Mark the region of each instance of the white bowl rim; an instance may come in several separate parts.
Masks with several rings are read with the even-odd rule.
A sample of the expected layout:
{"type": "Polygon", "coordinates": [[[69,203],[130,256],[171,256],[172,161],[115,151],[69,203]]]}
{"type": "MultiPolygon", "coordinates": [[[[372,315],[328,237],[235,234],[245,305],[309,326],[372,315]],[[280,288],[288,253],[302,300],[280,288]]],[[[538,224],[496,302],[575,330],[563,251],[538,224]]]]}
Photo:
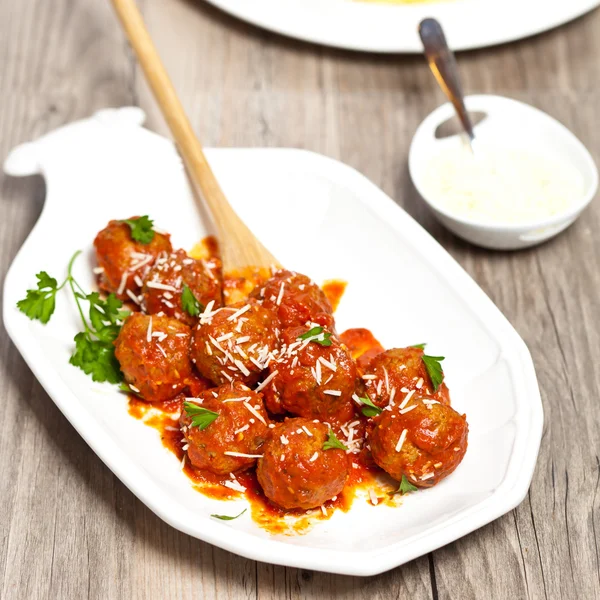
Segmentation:
{"type": "MultiPolygon", "coordinates": [[[[589,205],[597,193],[599,182],[599,176],[598,169],[588,149],[575,135],[575,134],[559,121],[547,113],[529,104],[507,97],[487,94],[465,96],[465,103],[468,109],[470,103],[488,99],[510,103],[524,107],[532,111],[537,112],[550,119],[563,136],[569,139],[581,154],[583,162],[587,163],[587,170],[591,177],[591,182],[586,193],[582,194],[581,199],[575,201],[565,210],[556,215],[546,218],[518,223],[508,222],[495,222],[485,221],[458,215],[441,207],[429,199],[419,184],[418,179],[415,175],[415,140],[435,123],[440,124],[446,120],[450,111],[454,115],[452,104],[448,102],[434,109],[421,123],[414,134],[409,153],[409,171],[412,182],[420,196],[432,210],[455,222],[475,228],[487,231],[519,233],[555,226],[576,219],[581,212],[589,205]]],[[[462,134],[458,134],[450,137],[457,137],[462,134]]]]}

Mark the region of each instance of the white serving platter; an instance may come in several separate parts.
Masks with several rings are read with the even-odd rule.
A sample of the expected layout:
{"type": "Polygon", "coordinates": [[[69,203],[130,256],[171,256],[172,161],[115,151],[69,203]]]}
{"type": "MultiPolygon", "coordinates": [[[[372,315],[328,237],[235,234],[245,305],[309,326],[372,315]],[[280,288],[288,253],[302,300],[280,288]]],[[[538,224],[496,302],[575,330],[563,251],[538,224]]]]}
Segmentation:
{"type": "Polygon", "coordinates": [[[284,35],[319,44],[353,50],[388,53],[421,53],[422,47],[416,31],[422,18],[436,17],[443,26],[450,46],[457,51],[485,47],[517,40],[551,29],[585,14],[600,4],[599,0],[447,0],[409,4],[367,3],[350,0],[206,0],[211,4],[247,22],[284,35]]]}
{"type": "Polygon", "coordinates": [[[175,457],[161,445],[157,432],[127,414],[126,398],[113,386],[96,383],[68,363],[73,337],[80,327],[74,306],[64,289],[58,296],[56,313],[47,326],[28,320],[14,305],[35,282],[36,272],[44,269],[57,279],[64,276],[68,259],[77,248],[84,251],[74,274],[85,286],[92,288],[93,237],[110,219],[149,213],[160,227],[172,232],[174,245],[189,249],[208,232],[192,198],[180,159],[170,141],[140,127],[145,115],[137,108],[102,111],[90,119],[73,123],[12,151],[5,164],[5,172],[15,175],[43,174],[48,193],[41,217],[15,259],[6,277],[3,312],[9,335],[46,391],[87,443],[130,490],[162,519],[181,531],[248,558],[289,566],[362,576],[381,573],[450,542],[501,516],[521,502],[529,487],[541,439],[543,412],[533,364],[524,342],[484,293],[434,239],[379,189],[352,168],[311,152],[283,149],[213,149],[206,153],[229,199],[245,221],[285,265],[311,275],[316,281],[338,277],[350,282],[337,313],[338,328],[367,327],[388,347],[428,342],[431,352],[447,356],[444,366],[456,409],[466,413],[470,424],[469,449],[457,472],[434,488],[407,496],[401,507],[373,506],[358,498],[348,513],[337,512],[329,521],[317,522],[307,534],[295,536],[272,535],[257,526],[247,513],[235,521],[223,522],[210,518],[210,513],[235,514],[246,505],[244,499],[226,503],[206,497],[194,490],[175,457]]]}

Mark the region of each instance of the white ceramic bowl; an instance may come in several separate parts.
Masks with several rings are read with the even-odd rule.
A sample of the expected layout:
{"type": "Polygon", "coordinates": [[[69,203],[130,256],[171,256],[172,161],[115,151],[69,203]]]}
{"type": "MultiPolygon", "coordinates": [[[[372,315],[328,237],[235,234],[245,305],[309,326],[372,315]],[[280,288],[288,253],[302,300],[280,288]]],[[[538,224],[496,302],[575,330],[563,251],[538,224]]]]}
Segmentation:
{"type": "Polygon", "coordinates": [[[440,222],[460,237],[479,246],[495,249],[517,249],[529,247],[547,240],[561,232],[573,223],[595,196],[598,186],[598,170],[588,150],[566,127],[545,113],[524,103],[498,96],[486,95],[474,95],[464,99],[469,112],[485,112],[487,117],[475,127],[476,137],[481,140],[508,141],[513,144],[532,149],[539,148],[543,154],[571,164],[582,176],[584,193],[573,199],[567,210],[551,217],[525,223],[492,223],[468,218],[452,213],[428,196],[423,185],[430,160],[447,145],[456,144],[457,136],[436,139],[436,129],[455,114],[451,103],[444,104],[432,112],[417,129],[411,145],[409,156],[409,171],[416,189],[432,210],[440,222]]]}

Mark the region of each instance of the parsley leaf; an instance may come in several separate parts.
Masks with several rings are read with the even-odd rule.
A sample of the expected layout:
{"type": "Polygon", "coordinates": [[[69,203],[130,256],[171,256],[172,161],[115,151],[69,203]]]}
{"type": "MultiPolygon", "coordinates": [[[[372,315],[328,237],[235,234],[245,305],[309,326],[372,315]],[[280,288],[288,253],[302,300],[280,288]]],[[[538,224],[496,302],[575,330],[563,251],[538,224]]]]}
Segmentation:
{"type": "Polygon", "coordinates": [[[17,307],[32,320],[36,319],[45,324],[49,321],[55,309],[55,300],[58,290],[62,288],[64,283],[58,286],[57,280],[49,276],[47,272],[42,271],[36,275],[38,282],[37,289],[31,289],[27,290],[25,298],[17,302],[17,307]]]}
{"type": "Polygon", "coordinates": [[[418,490],[418,488],[408,481],[405,475],[403,475],[398,489],[388,493],[393,496],[397,493],[399,493],[403,495],[408,493],[413,492],[418,490]]]}
{"type": "Polygon", "coordinates": [[[229,521],[237,519],[247,511],[247,509],[245,509],[237,515],[235,516],[220,515],[216,514],[212,514],[209,516],[222,520],[229,521]]]}
{"type": "Polygon", "coordinates": [[[193,317],[198,316],[202,311],[203,313],[205,307],[199,302],[187,284],[184,283],[181,297],[181,301],[183,310],[193,317]]]}
{"type": "Polygon", "coordinates": [[[332,334],[324,331],[324,328],[320,326],[316,326],[300,336],[297,339],[305,340],[310,339],[311,342],[315,342],[323,346],[327,347],[332,345],[331,336],[332,334]]]}
{"type": "Polygon", "coordinates": [[[97,382],[103,382],[118,383],[122,380],[122,376],[119,364],[115,357],[114,351],[115,349],[112,341],[104,341],[100,339],[92,339],[89,332],[84,331],[77,334],[74,339],[76,346],[75,351],[71,357],[69,363],[80,368],[87,374],[91,375],[92,379],[97,382]]]}
{"type": "Polygon", "coordinates": [[[89,317],[96,337],[100,340],[108,342],[114,341],[117,337],[120,330],[120,319],[124,316],[121,311],[122,303],[114,294],[110,294],[106,300],[101,299],[97,291],[85,296],[78,294],[78,298],[87,300],[89,303],[89,317]]]}
{"type": "Polygon", "coordinates": [[[411,346],[412,348],[416,348],[419,349],[424,350],[427,344],[426,343],[422,343],[420,344],[416,344],[411,346]]]}
{"type": "Polygon", "coordinates": [[[323,445],[322,450],[336,449],[347,450],[347,448],[344,444],[340,442],[334,433],[330,430],[328,434],[328,439],[323,445]]]}
{"type": "Polygon", "coordinates": [[[81,252],[77,250],[69,261],[66,278],[59,286],[56,280],[43,271],[37,274],[38,288],[34,290],[27,290],[26,298],[17,303],[17,307],[31,319],[38,319],[44,324],[49,321],[54,311],[57,292],[68,284],[76,303],[83,325],[83,330],[74,337],[75,349],[70,359],[70,364],[80,368],[95,381],[115,383],[122,381],[122,374],[114,353],[115,349],[113,342],[117,338],[124,318],[130,313],[122,310],[122,302],[111,293],[106,299],[102,299],[98,292],[86,293],[72,275],[73,264],[81,252]],[[89,323],[85,316],[81,302],[86,300],[89,304],[89,323]]]}
{"type": "Polygon", "coordinates": [[[184,404],[184,409],[187,416],[191,418],[192,422],[192,426],[197,427],[201,430],[205,429],[214,421],[219,417],[219,413],[209,410],[191,402],[186,401],[184,404]]]}
{"type": "Polygon", "coordinates": [[[444,380],[444,374],[441,366],[440,361],[444,360],[444,357],[438,356],[439,357],[429,356],[424,354],[422,358],[433,386],[434,392],[435,392],[444,380]]]}
{"type": "Polygon", "coordinates": [[[146,215],[139,217],[120,221],[126,224],[130,227],[132,239],[143,244],[149,244],[154,238],[155,232],[153,228],[154,222],[146,215]]]}
{"type": "Polygon", "coordinates": [[[377,416],[382,413],[382,409],[378,407],[370,400],[368,396],[358,397],[361,402],[367,406],[362,408],[362,414],[367,417],[372,417],[377,416]]]}

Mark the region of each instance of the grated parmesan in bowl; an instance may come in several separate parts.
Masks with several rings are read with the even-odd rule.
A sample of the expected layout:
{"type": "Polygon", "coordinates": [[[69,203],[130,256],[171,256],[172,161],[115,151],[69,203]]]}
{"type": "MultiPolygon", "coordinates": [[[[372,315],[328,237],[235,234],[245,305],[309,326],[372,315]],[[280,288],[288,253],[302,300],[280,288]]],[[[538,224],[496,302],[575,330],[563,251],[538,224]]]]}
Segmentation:
{"type": "Polygon", "coordinates": [[[518,149],[503,145],[493,145],[476,141],[476,155],[463,143],[448,145],[430,160],[425,172],[422,187],[430,202],[449,212],[466,219],[473,219],[479,222],[520,224],[531,223],[563,213],[582,197],[585,191],[583,176],[575,167],[539,150],[529,149],[518,149]]]}

